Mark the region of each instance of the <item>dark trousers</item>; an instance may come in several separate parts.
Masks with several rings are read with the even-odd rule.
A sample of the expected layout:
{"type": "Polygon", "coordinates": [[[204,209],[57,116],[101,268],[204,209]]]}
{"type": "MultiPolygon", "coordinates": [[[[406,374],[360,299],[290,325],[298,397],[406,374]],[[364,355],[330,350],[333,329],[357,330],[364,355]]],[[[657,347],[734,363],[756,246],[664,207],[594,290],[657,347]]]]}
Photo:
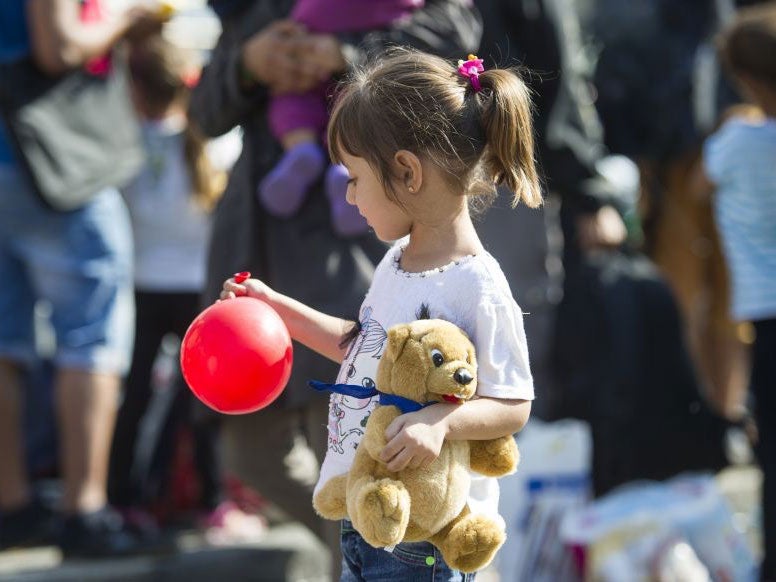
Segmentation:
{"type": "Polygon", "coordinates": [[[762,517],[764,557],[761,572],[761,580],[776,581],[776,319],[754,321],[756,339],[753,347],[752,358],[751,388],[755,401],[755,415],[759,436],[757,448],[757,455],[763,473],[762,492],[762,517]]]}
{"type": "Polygon", "coordinates": [[[181,427],[188,426],[192,430],[194,461],[201,487],[201,506],[213,509],[221,500],[221,473],[217,450],[218,425],[215,418],[205,414],[196,414],[203,406],[186,387],[177,367],[171,389],[176,390],[171,405],[163,419],[152,458],[145,471],[138,473],[134,460],[140,425],[152,399],[152,369],[164,336],[171,333],[181,338],[200,309],[200,295],[196,293],[166,293],[137,291],[136,296],[136,334],[132,365],[126,380],[123,401],[119,410],[112,445],[109,478],[109,497],[112,504],[119,506],[136,506],[161,494],[166,484],[175,449],[176,436],[181,427]]]}

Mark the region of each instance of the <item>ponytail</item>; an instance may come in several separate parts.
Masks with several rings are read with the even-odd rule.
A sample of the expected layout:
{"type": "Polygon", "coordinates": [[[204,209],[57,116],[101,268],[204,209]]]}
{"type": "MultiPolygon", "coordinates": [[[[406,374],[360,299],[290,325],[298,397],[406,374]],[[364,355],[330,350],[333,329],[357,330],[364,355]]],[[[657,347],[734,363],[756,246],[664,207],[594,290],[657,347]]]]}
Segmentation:
{"type": "Polygon", "coordinates": [[[342,152],[365,158],[376,171],[389,196],[397,199],[393,186],[396,179],[392,163],[395,153],[402,149],[416,152],[435,166],[453,190],[467,196],[471,210],[483,210],[496,197],[496,185],[504,185],[514,192],[513,207],[523,200],[527,206],[536,207],[542,203],[541,189],[534,159],[534,142],[530,93],[517,72],[506,69],[482,70],[481,60],[472,55],[456,67],[448,60],[412,49],[400,47],[391,49],[367,67],[356,72],[339,92],[329,123],[328,142],[332,159],[338,162],[342,152]]]}
{"type": "Polygon", "coordinates": [[[184,155],[193,188],[193,197],[197,204],[205,211],[212,211],[223,193],[227,180],[226,172],[215,170],[209,160],[206,150],[206,140],[201,132],[194,123],[190,120],[187,125],[184,135],[184,155]]]}
{"type": "Polygon", "coordinates": [[[532,114],[529,90],[515,71],[504,69],[485,70],[479,77],[482,89],[477,96],[483,100],[482,125],[484,129],[487,146],[483,159],[484,168],[487,174],[493,177],[497,185],[504,185],[514,193],[512,207],[516,206],[521,200],[529,207],[538,207],[542,202],[541,188],[534,158],[534,138],[532,130],[532,114]]]}

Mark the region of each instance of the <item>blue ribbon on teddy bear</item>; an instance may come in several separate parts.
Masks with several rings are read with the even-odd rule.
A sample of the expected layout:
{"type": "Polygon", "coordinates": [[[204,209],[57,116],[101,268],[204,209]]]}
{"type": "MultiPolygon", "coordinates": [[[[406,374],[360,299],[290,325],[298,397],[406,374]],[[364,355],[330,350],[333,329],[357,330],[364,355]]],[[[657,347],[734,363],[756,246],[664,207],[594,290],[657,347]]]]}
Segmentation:
{"type": "Polygon", "coordinates": [[[347,384],[333,384],[312,380],[307,382],[310,387],[318,391],[328,391],[360,399],[367,399],[375,396],[379,396],[379,404],[387,406],[396,406],[402,413],[415,412],[437,402],[420,403],[404,397],[379,391],[375,388],[370,388],[359,385],[347,384]]]}

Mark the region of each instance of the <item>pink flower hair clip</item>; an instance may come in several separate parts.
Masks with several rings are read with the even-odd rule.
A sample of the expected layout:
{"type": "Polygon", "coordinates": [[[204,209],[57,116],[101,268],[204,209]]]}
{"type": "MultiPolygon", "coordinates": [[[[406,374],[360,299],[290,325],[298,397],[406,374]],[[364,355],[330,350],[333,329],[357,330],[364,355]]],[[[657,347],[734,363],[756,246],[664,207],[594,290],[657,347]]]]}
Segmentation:
{"type": "Polygon", "coordinates": [[[468,77],[475,92],[479,92],[481,89],[481,85],[479,79],[479,73],[484,72],[483,60],[472,54],[469,54],[466,61],[460,60],[458,62],[458,71],[463,77],[468,77]]]}

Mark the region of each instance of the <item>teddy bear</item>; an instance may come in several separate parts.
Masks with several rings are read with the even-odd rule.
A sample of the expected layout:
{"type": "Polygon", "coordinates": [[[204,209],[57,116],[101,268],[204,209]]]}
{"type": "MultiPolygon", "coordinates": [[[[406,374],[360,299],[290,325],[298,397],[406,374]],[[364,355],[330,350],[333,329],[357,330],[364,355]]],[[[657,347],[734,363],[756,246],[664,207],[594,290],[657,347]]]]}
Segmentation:
{"type": "MultiPolygon", "coordinates": [[[[487,476],[498,477],[515,472],[519,457],[517,446],[512,435],[491,440],[445,441],[438,458],[425,467],[391,472],[378,457],[386,443],[385,428],[402,413],[396,405],[379,404],[370,416],[350,471],[329,480],[313,499],[314,508],[322,517],[335,520],[349,518],[362,537],[373,547],[390,547],[402,542],[430,541],[437,547],[448,565],[463,572],[474,572],[488,565],[506,538],[503,523],[488,516],[472,513],[467,504],[471,470],[487,476]]],[[[394,326],[388,330],[386,347],[377,368],[376,385],[381,397],[409,399],[422,405],[439,402],[451,402],[463,405],[474,396],[477,385],[477,364],[474,346],[464,332],[451,322],[435,319],[427,319],[394,326]]]]}

